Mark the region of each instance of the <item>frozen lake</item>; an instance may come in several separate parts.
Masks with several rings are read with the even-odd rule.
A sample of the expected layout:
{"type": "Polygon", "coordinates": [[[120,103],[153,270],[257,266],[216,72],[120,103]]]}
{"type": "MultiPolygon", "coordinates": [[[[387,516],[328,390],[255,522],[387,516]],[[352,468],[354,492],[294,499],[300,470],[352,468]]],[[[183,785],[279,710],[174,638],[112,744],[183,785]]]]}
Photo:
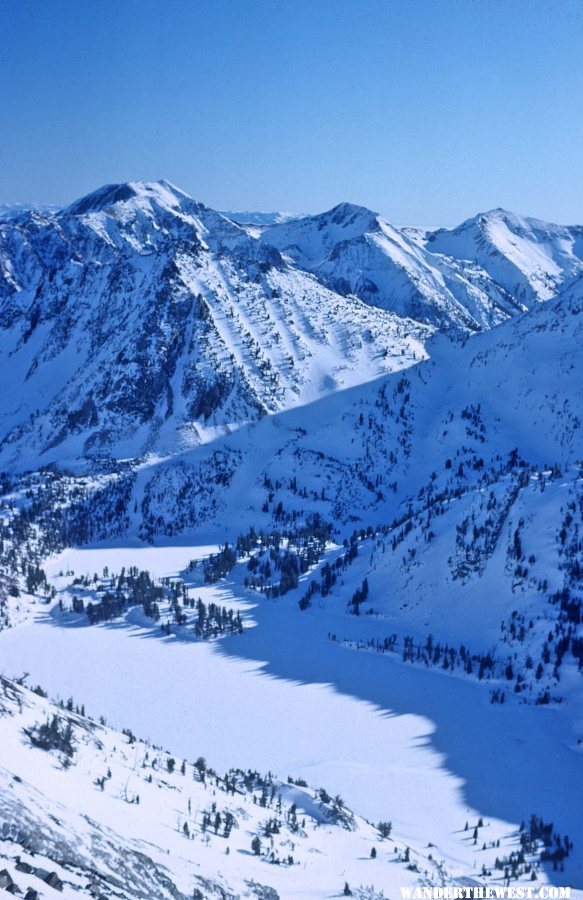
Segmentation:
{"type": "MultiPolygon", "coordinates": [[[[384,655],[350,650],[330,640],[331,614],[316,610],[301,614],[295,601],[257,601],[235,583],[197,589],[205,601],[238,602],[256,626],[237,636],[209,643],[166,638],[157,630],[119,622],[96,626],[63,627],[42,606],[33,621],[0,635],[0,670],[10,677],[29,672],[28,685],[39,683],[51,694],[85,703],[87,712],[169,748],[191,761],[202,755],[219,771],[236,766],[304,778],[312,785],[325,787],[372,821],[391,820],[401,837],[423,847],[431,840],[447,862],[482,867],[476,849],[465,846],[460,836],[466,821],[482,816],[490,823],[487,840],[506,835],[533,812],[559,824],[575,843],[576,852],[568,871],[570,884],[583,884],[578,847],[583,847],[583,818],[580,814],[581,760],[569,719],[562,709],[513,704],[491,705],[487,685],[434,670],[424,670],[384,655]]],[[[138,564],[159,575],[174,574],[209,548],[177,548],[69,551],[47,567],[53,576],[71,566],[78,574],[138,564]]],[[[362,620],[342,616],[343,633],[364,628],[362,620]]]]}

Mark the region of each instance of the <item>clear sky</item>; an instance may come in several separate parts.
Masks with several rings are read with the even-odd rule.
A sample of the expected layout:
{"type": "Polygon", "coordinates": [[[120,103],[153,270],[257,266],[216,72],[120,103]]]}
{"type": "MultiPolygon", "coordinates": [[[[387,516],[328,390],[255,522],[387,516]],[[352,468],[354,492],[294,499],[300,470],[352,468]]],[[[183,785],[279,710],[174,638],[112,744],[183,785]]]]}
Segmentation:
{"type": "Polygon", "coordinates": [[[452,224],[495,205],[560,222],[583,222],[583,2],[579,0],[0,0],[0,202],[69,202],[107,182],[167,178],[210,206],[223,209],[321,211],[345,200],[370,206],[396,224],[452,224]]]}

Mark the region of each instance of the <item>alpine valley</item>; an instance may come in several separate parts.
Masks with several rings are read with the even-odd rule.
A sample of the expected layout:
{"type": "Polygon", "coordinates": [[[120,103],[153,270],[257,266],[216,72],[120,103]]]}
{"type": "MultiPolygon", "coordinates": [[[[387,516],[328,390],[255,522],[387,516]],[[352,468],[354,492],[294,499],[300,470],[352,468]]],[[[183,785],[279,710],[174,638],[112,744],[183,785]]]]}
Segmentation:
{"type": "Polygon", "coordinates": [[[345,203],[319,215],[218,213],[163,181],[107,185],[64,209],[1,208],[0,234],[0,887],[29,900],[52,898],[264,898],[398,898],[402,889],[435,886],[571,887],[571,897],[583,897],[583,227],[554,225],[496,209],[449,229],[396,228],[371,210],[345,203]]]}

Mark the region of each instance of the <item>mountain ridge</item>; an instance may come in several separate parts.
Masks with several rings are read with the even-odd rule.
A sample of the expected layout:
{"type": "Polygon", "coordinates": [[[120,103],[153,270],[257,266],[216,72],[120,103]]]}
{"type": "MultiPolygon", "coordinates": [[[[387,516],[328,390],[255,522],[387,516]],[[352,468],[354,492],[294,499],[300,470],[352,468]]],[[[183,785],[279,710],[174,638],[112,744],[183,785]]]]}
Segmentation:
{"type": "Polygon", "coordinates": [[[394,229],[377,213],[346,202],[321,215],[293,219],[261,229],[259,236],[198,202],[166,180],[106,185],[56,213],[34,211],[0,222],[0,363],[6,384],[15,386],[0,410],[0,453],[3,459],[29,458],[29,465],[87,454],[135,457],[147,452],[173,453],[248,422],[415,363],[426,357],[437,330],[468,335],[501,323],[578,279],[583,264],[576,254],[581,229],[550,225],[498,210],[469,219],[456,229],[428,233],[394,229]],[[523,279],[513,295],[509,288],[516,277],[523,279]]]}
{"type": "Polygon", "coordinates": [[[374,311],[356,299],[350,305],[307,273],[288,265],[276,249],[249,236],[243,228],[164,183],[106,186],[54,216],[33,213],[0,226],[1,356],[5,382],[17,386],[0,413],[3,445],[19,454],[32,435],[41,457],[75,434],[85,434],[74,452],[103,452],[122,442],[117,452],[133,457],[156,445],[205,440],[205,436],[340,387],[404,365],[425,353],[423,345],[434,329],[374,311]]]}

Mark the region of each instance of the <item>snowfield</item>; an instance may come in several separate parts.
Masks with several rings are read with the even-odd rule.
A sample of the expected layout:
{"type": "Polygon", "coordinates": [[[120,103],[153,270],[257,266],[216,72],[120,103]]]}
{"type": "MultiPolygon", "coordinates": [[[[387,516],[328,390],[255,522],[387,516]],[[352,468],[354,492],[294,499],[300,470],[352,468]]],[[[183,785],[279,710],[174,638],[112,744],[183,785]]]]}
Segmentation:
{"type": "Polygon", "coordinates": [[[568,885],[583,898],[583,394],[583,231],[493,210],[446,231],[398,230],[372,211],[344,203],[318,216],[219,214],[166,182],[107,185],[62,211],[22,209],[0,219],[0,657],[0,888],[16,884],[29,900],[61,890],[64,898],[277,898],[397,897],[403,885],[568,885]]]}

